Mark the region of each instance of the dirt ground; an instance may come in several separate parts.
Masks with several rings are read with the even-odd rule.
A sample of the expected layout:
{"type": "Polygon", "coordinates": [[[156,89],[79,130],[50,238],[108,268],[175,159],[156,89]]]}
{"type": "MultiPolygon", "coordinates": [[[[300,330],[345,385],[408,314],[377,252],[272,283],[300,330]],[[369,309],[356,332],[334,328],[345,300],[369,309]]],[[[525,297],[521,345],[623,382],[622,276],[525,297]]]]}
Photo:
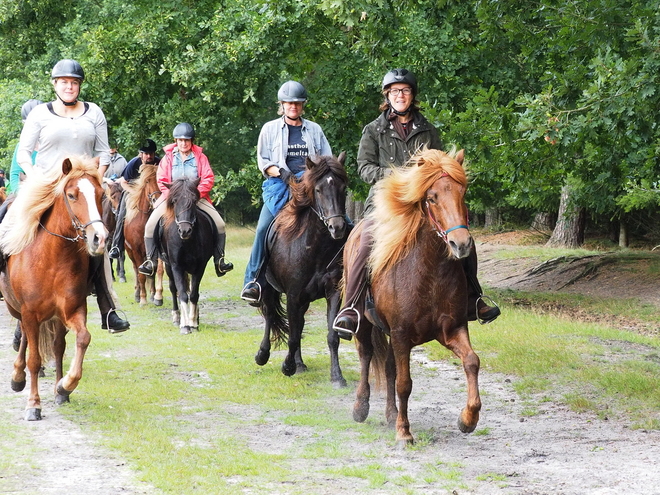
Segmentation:
{"type": "MultiPolygon", "coordinates": [[[[417,480],[422,467],[432,464],[459,465],[463,480],[468,480],[469,489],[449,491],[441,486],[424,491],[430,494],[558,494],[571,495],[594,494],[660,494],[660,431],[632,430],[625,423],[614,420],[601,420],[587,414],[577,414],[551,402],[541,402],[536,406],[540,414],[525,415],[525,406],[513,389],[514,377],[480,372],[480,387],[484,404],[478,429],[488,430],[486,435],[462,435],[456,427],[457,416],[465,401],[463,371],[449,362],[430,362],[422,350],[415,350],[413,372],[414,388],[409,411],[413,434],[422,431],[430,432],[429,444],[423,448],[400,451],[389,445],[365,446],[363,441],[344,447],[355,452],[354,465],[370,463],[364,454],[366,447],[380,449],[380,463],[390,465],[417,480]]],[[[22,466],[20,482],[0,474],[0,486],[21,487],[7,492],[14,494],[151,494],[160,492],[138,481],[133,471],[117,455],[98,446],[93,435],[60,415],[48,398],[43,421],[24,427],[24,439],[35,446],[31,458],[17,458],[15,462],[22,466]]],[[[515,249],[504,236],[481,237],[479,244],[481,281],[491,287],[533,290],[557,290],[571,275],[554,273],[534,277],[524,274],[536,264],[521,258],[504,262],[492,256],[499,249],[515,249]]],[[[633,296],[660,309],[660,280],[646,280],[629,267],[620,273],[611,265],[606,270],[561,290],[616,298],[633,296]]],[[[16,394],[10,390],[8,377],[15,354],[6,335],[11,335],[13,324],[3,303],[0,308],[0,369],[5,379],[0,387],[0,418],[4,422],[22,426],[26,392],[16,394]]],[[[356,479],[354,486],[348,486],[345,477],[339,483],[329,478],[319,463],[326,461],[305,459],[306,477],[300,484],[313,487],[308,494],[396,493],[391,487],[367,490],[364,480],[356,479]]],[[[249,433],[252,448],[275,452],[312,434],[304,429],[256,421],[249,433]]],[[[376,397],[372,400],[370,417],[384,422],[384,398],[376,397]]],[[[350,415],[352,404],[337,398],[328,398],[328,406],[336,409],[338,414],[350,415]]],[[[489,326],[473,327],[475,332],[494,331],[505,321],[498,321],[489,326]]],[[[288,493],[286,487],[276,486],[271,493],[288,493]]],[[[47,379],[41,385],[42,392],[53,386],[47,379]]],[[[249,411],[240,412],[250,418],[249,411]]]]}

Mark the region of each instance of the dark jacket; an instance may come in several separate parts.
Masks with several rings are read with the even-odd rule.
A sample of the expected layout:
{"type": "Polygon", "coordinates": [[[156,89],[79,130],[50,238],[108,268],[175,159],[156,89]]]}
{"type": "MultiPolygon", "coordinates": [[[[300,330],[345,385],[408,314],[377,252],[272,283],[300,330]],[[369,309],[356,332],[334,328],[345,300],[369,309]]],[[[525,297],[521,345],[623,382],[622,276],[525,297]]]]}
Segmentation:
{"type": "MultiPolygon", "coordinates": [[[[361,178],[371,186],[388,174],[390,168],[404,166],[410,157],[425,146],[431,149],[443,149],[443,144],[435,127],[429,123],[421,113],[415,112],[413,119],[413,128],[404,141],[386,117],[385,111],[378,118],[365,126],[359,145],[357,160],[358,172],[361,178]]],[[[372,188],[367,199],[366,206],[367,211],[371,206],[372,188]]]]}

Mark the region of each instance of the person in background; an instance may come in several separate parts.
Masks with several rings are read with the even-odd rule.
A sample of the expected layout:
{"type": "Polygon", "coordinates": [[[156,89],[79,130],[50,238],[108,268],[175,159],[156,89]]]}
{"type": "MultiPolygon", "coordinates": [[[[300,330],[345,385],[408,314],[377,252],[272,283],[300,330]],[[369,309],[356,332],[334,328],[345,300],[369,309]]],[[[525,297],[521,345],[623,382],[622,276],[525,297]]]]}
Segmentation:
{"type": "MultiPolygon", "coordinates": [[[[79,100],[80,90],[85,78],[84,70],[76,60],[64,59],[56,63],[51,72],[51,80],[55,94],[55,100],[35,107],[27,117],[20,137],[17,160],[29,180],[30,176],[39,174],[50,175],[57,173],[64,157],[70,155],[86,155],[92,157],[99,157],[99,171],[102,176],[110,164],[109,148],[107,132],[107,122],[102,111],[96,104],[79,100]],[[33,165],[33,155],[38,145],[39,149],[33,165]]],[[[116,313],[117,304],[112,295],[109,260],[104,257],[92,257],[92,270],[97,300],[101,314],[101,327],[112,333],[123,332],[130,327],[129,322],[116,313]]]]}
{"type": "Polygon", "coordinates": [[[127,165],[127,161],[118,151],[116,147],[112,147],[109,152],[110,154],[110,163],[104,175],[104,183],[108,180],[114,181],[119,179],[119,178],[127,165]]]}
{"type": "Polygon", "coordinates": [[[169,188],[164,184],[170,184],[175,180],[182,178],[200,179],[197,187],[200,193],[200,198],[197,203],[198,207],[211,217],[215,225],[217,234],[213,258],[216,274],[219,278],[234,269],[233,264],[225,260],[226,231],[224,221],[213,205],[209,194],[214,184],[215,178],[208,159],[202,148],[194,143],[196,133],[194,128],[191,124],[183,122],[178,124],[173,131],[175,142],[164,147],[165,156],[159,162],[157,174],[158,186],[162,193],[155,206],[145,226],[145,236],[146,260],[138,267],[138,271],[146,276],[153,277],[155,272],[157,259],[157,248],[154,238],[155,228],[167,207],[166,200],[169,194],[169,188]]]}
{"type": "MultiPolygon", "coordinates": [[[[10,169],[9,182],[9,187],[8,192],[16,193],[18,191],[21,179],[21,176],[24,176],[24,172],[17,160],[17,156],[19,145],[17,142],[13,155],[10,169]]],[[[23,104],[21,108],[21,116],[23,124],[24,124],[30,112],[37,106],[43,103],[41,100],[34,99],[30,99],[23,104]]],[[[32,154],[32,163],[36,160],[37,147],[32,154]]],[[[5,214],[0,214],[3,218],[5,214]]]]}
{"type": "Polygon", "coordinates": [[[156,144],[152,139],[147,139],[145,143],[139,149],[138,155],[130,160],[123,169],[118,180],[124,189],[121,196],[116,219],[116,225],[109,253],[110,259],[119,259],[124,251],[124,225],[126,214],[126,204],[127,194],[126,190],[128,183],[139,178],[142,165],[157,165],[160,161],[160,157],[156,156],[156,144]]]}
{"type": "MultiPolygon", "coordinates": [[[[412,156],[424,147],[441,150],[443,146],[436,129],[420,112],[417,100],[418,86],[416,76],[407,69],[394,69],[385,74],[381,87],[383,101],[378,109],[382,112],[378,118],[365,126],[360,140],[357,160],[359,176],[371,186],[390,174],[394,167],[404,167],[412,156]]],[[[342,339],[350,340],[358,330],[358,321],[364,316],[365,288],[368,282],[368,271],[367,264],[372,242],[371,236],[363,233],[356,258],[345,283],[344,304],[332,325],[342,339]]],[[[473,246],[470,256],[462,261],[468,284],[468,319],[472,321],[478,319],[482,323],[487,323],[496,319],[500,313],[499,307],[486,305],[480,284],[477,278],[477,261],[476,250],[473,246]]],[[[374,190],[372,186],[365,206],[365,214],[373,208],[372,199],[374,190]]]]}
{"type": "Polygon", "coordinates": [[[311,156],[333,155],[327,139],[319,125],[302,117],[308,96],[303,85],[295,81],[286,81],[278,91],[279,108],[278,113],[281,117],[264,124],[259,135],[257,147],[257,162],[260,171],[265,178],[262,186],[264,203],[261,210],[252,247],[249,261],[246,268],[241,298],[253,305],[258,305],[261,297],[260,271],[265,258],[265,245],[267,231],[275,216],[288,200],[288,184],[292,177],[301,175],[305,169],[306,157],[311,156]]]}

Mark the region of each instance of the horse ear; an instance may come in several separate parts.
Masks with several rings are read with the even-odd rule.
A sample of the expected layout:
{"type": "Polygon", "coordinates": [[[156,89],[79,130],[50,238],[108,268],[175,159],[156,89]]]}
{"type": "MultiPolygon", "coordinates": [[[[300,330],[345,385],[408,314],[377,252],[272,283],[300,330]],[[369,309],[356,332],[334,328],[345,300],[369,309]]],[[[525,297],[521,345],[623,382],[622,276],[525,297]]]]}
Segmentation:
{"type": "Polygon", "coordinates": [[[455,159],[459,164],[463,165],[464,157],[464,149],[462,149],[458,151],[458,152],[455,159]]]}
{"type": "Polygon", "coordinates": [[[346,153],[345,151],[342,151],[338,157],[338,159],[339,163],[343,166],[345,165],[346,153]]]}
{"type": "Polygon", "coordinates": [[[201,179],[199,177],[194,180],[194,187],[197,187],[199,184],[201,179]]]}
{"type": "Polygon", "coordinates": [[[171,188],[172,184],[171,182],[162,182],[163,185],[169,189],[171,188]]]}
{"type": "Polygon", "coordinates": [[[306,168],[309,170],[313,169],[317,164],[308,156],[306,158],[306,168]]]}
{"type": "Polygon", "coordinates": [[[63,175],[67,175],[72,169],[73,168],[71,162],[69,158],[65,158],[62,164],[62,171],[63,175]]]}

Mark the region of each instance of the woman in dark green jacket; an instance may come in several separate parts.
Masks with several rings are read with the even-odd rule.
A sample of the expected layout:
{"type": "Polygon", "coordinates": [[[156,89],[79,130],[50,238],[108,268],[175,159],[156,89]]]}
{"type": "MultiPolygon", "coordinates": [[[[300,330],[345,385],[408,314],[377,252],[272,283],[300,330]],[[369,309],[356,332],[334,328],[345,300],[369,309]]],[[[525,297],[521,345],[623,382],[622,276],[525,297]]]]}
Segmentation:
{"type": "MultiPolygon", "coordinates": [[[[365,126],[359,146],[357,161],[359,174],[363,180],[372,186],[381,179],[390,174],[394,167],[405,167],[410,157],[423,148],[442,149],[443,145],[436,130],[420,112],[416,98],[418,91],[417,82],[413,73],[405,69],[395,69],[388,72],[383,79],[382,88],[384,100],[380,107],[381,113],[378,118],[365,126]]],[[[351,340],[353,334],[358,331],[358,323],[363,314],[367,271],[366,266],[371,247],[371,238],[363,233],[357,257],[345,285],[344,305],[336,318],[333,326],[341,338],[351,340]]],[[[468,284],[468,318],[473,321],[478,319],[482,323],[492,322],[501,313],[497,306],[491,307],[484,302],[481,288],[477,278],[477,259],[474,246],[470,256],[462,261],[468,284]]],[[[372,208],[373,187],[367,199],[366,212],[372,208]]]]}

